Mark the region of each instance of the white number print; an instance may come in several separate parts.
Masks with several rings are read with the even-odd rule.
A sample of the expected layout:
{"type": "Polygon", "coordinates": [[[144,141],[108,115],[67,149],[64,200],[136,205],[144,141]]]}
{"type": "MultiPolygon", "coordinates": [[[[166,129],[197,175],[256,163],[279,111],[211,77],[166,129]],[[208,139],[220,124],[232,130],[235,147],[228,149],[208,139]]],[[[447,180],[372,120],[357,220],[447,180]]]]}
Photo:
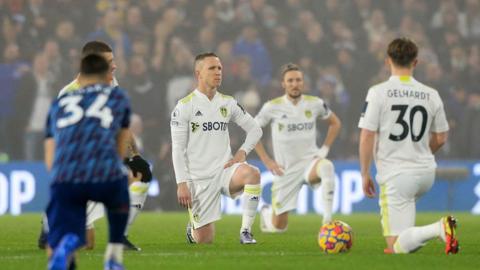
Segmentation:
{"type": "Polygon", "coordinates": [[[112,113],[110,108],[108,107],[104,107],[108,99],[108,96],[104,94],[100,94],[90,106],[86,112],[85,116],[90,117],[95,117],[100,119],[101,121],[101,126],[104,128],[109,128],[113,119],[112,113]]]}
{"type": "Polygon", "coordinates": [[[68,97],[63,98],[65,99],[60,100],[59,105],[64,108],[65,113],[70,113],[70,115],[63,118],[58,119],[57,122],[57,128],[63,128],[76,123],[82,119],[83,115],[83,109],[77,104],[82,100],[82,96],[70,96],[68,97]]]}
{"type": "Polygon", "coordinates": [[[113,120],[111,109],[107,107],[104,107],[108,99],[108,96],[104,94],[100,94],[94,101],[84,113],[83,108],[79,106],[79,102],[82,100],[83,96],[71,96],[63,98],[59,103],[60,106],[64,108],[65,113],[71,113],[67,116],[57,120],[57,128],[64,128],[71,125],[76,123],[82,119],[84,115],[87,117],[92,117],[100,119],[101,126],[104,128],[109,128],[113,120]]]}

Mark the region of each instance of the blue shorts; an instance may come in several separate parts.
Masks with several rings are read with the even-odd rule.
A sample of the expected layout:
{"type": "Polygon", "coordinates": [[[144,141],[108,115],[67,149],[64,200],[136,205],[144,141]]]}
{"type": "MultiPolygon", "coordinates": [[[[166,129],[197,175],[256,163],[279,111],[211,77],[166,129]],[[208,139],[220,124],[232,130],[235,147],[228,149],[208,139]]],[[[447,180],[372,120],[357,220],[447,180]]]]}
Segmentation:
{"type": "Polygon", "coordinates": [[[120,179],[112,181],[100,183],[53,183],[50,188],[50,200],[47,209],[47,215],[49,224],[48,243],[53,250],[56,247],[64,235],[68,233],[73,233],[79,236],[80,242],[78,247],[84,246],[85,242],[86,206],[89,200],[103,203],[108,211],[116,211],[125,212],[128,216],[129,206],[128,179],[125,177],[120,179]]]}

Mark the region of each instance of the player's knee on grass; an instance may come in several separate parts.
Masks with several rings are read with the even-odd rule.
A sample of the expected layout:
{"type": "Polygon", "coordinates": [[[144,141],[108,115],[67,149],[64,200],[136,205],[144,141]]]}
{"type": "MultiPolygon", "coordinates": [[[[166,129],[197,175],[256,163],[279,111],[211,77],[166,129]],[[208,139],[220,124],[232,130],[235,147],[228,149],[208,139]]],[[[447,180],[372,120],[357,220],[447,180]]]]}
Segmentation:
{"type": "Polygon", "coordinates": [[[279,232],[282,232],[286,230],[288,225],[288,213],[283,213],[281,214],[272,216],[272,224],[275,230],[279,232]]]}
{"type": "Polygon", "coordinates": [[[213,224],[208,224],[206,225],[201,227],[193,231],[194,237],[195,240],[197,244],[209,244],[213,243],[214,237],[214,229],[213,224]]]}

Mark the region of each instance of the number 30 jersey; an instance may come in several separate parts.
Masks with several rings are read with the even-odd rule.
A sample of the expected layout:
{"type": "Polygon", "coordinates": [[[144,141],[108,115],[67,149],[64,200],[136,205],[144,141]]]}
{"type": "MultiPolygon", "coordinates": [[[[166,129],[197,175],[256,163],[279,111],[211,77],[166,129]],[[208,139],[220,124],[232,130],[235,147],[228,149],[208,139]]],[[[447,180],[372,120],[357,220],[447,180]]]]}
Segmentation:
{"type": "Polygon", "coordinates": [[[47,120],[46,137],[55,139],[55,153],[52,170],[53,182],[60,182],[83,183],[88,182],[103,182],[117,180],[125,175],[122,163],[117,150],[117,137],[120,129],[129,128],[131,111],[128,99],[124,91],[116,87],[106,85],[97,84],[66,93],[54,101],[50,109],[47,120]]]}
{"type": "Polygon", "coordinates": [[[394,175],[406,170],[418,170],[436,167],[435,159],[429,147],[430,134],[445,132],[449,129],[442,101],[437,91],[417,81],[411,76],[392,76],[386,81],[370,88],[367,95],[364,107],[358,126],[368,130],[377,132],[374,154],[377,168],[377,180],[383,182],[394,175]]]}

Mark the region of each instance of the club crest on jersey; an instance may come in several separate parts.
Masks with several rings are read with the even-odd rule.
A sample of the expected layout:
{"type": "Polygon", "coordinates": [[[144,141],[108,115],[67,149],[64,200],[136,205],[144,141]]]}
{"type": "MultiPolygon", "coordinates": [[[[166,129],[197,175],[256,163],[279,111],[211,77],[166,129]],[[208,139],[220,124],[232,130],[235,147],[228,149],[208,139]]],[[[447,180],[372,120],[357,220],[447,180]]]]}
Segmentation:
{"type": "Polygon", "coordinates": [[[278,125],[278,130],[281,131],[284,129],[284,124],[280,123],[278,125]]]}
{"type": "Polygon", "coordinates": [[[192,122],[191,123],[191,127],[192,133],[195,133],[198,129],[200,126],[198,123],[192,122]]]}
{"type": "Polygon", "coordinates": [[[220,112],[223,117],[227,117],[228,112],[226,107],[220,107],[220,112]]]}
{"type": "Polygon", "coordinates": [[[311,118],[313,114],[312,114],[311,110],[307,110],[305,111],[305,115],[307,118],[311,118]]]}

